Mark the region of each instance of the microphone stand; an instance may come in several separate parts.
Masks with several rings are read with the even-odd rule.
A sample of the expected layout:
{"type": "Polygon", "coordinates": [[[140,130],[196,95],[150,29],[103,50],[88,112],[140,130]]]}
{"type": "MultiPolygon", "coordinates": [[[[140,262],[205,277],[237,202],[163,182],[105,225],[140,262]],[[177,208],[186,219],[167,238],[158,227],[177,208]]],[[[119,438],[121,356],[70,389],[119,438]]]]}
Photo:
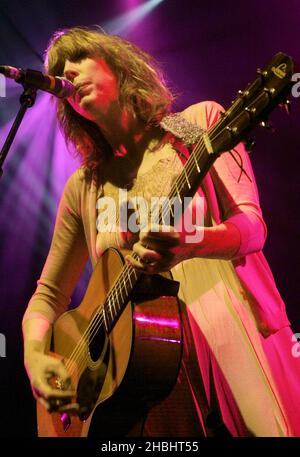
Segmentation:
{"type": "Polygon", "coordinates": [[[35,87],[24,84],[23,86],[24,90],[20,97],[19,102],[20,100],[21,106],[17,114],[14,122],[9,132],[5,142],[1,150],[0,155],[0,178],[2,177],[3,171],[2,166],[4,162],[9,151],[11,145],[15,137],[19,127],[26,112],[28,108],[32,107],[35,102],[37,91],[35,87]]]}

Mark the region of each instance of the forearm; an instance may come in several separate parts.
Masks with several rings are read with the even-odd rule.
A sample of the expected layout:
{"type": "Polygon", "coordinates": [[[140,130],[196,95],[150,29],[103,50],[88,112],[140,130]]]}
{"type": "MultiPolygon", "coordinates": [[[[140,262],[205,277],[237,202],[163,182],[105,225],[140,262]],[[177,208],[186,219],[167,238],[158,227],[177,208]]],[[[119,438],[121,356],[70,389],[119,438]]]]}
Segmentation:
{"type": "MultiPolygon", "coordinates": [[[[52,356],[49,352],[51,335],[52,324],[51,319],[49,319],[42,314],[44,311],[47,315],[47,304],[40,312],[32,311],[29,306],[24,316],[23,321],[24,349],[24,363],[31,386],[34,398],[42,403],[43,406],[49,411],[55,407],[59,412],[59,407],[71,403],[75,393],[71,387],[71,381],[69,373],[62,360],[52,356]],[[51,379],[59,379],[63,388],[59,388],[51,384],[51,379]],[[58,401],[62,399],[62,404],[58,401]]],[[[77,404],[70,405],[72,411],[78,411],[77,404]]]]}
{"type": "Polygon", "coordinates": [[[23,320],[22,324],[24,347],[24,355],[25,361],[29,354],[35,351],[43,353],[48,353],[50,346],[50,340],[52,328],[52,325],[49,319],[48,319],[42,314],[38,312],[28,309],[25,314],[23,320]]]}
{"type": "Polygon", "coordinates": [[[239,229],[233,224],[228,221],[213,227],[199,227],[192,233],[179,231],[170,226],[163,226],[169,230],[164,230],[162,225],[158,231],[157,226],[153,226],[140,234],[140,240],[133,247],[133,252],[139,256],[139,260],[132,255],[125,258],[127,262],[139,271],[149,274],[152,274],[169,270],[179,263],[186,260],[198,257],[217,259],[231,260],[239,250],[241,237],[239,229]]]}
{"type": "Polygon", "coordinates": [[[225,222],[213,227],[205,227],[200,229],[203,230],[203,238],[201,242],[195,243],[192,250],[193,252],[193,257],[199,257],[229,260],[233,258],[239,249],[241,241],[240,231],[238,229],[234,224],[225,221],[225,222]]]}

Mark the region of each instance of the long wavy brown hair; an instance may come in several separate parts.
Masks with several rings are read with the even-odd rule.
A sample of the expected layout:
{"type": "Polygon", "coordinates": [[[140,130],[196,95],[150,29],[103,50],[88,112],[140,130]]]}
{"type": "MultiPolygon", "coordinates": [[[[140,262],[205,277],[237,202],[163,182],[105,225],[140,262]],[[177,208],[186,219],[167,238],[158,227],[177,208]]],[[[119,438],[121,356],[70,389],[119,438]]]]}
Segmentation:
{"type": "MultiPolygon", "coordinates": [[[[45,70],[50,74],[56,76],[62,76],[66,60],[77,62],[84,58],[103,58],[116,76],[118,83],[121,105],[134,112],[136,116],[145,121],[145,125],[158,125],[163,116],[170,112],[174,96],[168,87],[159,65],[153,57],[132,43],[118,36],[106,34],[102,30],[85,27],[75,27],[56,31],[50,41],[45,53],[45,70]]],[[[80,155],[83,164],[87,171],[94,172],[100,169],[100,165],[110,151],[110,146],[97,125],[93,122],[84,118],[73,109],[66,99],[57,99],[57,116],[68,146],[73,145],[76,153],[80,155]]]]}

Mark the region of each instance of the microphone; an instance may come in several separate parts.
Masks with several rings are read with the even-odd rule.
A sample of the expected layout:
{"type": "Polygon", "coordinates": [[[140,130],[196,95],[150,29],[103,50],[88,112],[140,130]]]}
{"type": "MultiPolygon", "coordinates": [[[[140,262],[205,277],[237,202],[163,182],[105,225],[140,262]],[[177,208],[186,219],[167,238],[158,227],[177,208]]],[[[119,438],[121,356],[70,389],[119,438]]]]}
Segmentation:
{"type": "Polygon", "coordinates": [[[66,78],[48,75],[46,75],[38,71],[30,69],[26,69],[26,70],[9,66],[0,65],[0,74],[4,74],[6,77],[14,79],[17,83],[25,84],[50,93],[60,98],[64,98],[69,97],[75,92],[75,86],[69,81],[66,78]]]}

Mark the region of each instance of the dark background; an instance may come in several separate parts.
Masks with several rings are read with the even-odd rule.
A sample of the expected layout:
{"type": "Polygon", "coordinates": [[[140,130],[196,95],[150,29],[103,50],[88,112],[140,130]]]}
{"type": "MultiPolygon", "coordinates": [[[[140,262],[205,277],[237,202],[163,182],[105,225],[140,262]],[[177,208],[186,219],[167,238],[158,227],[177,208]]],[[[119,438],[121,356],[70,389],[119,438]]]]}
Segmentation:
{"type": "MultiPolygon", "coordinates": [[[[119,34],[131,40],[155,56],[163,65],[173,89],[181,94],[177,102],[176,109],[204,100],[216,100],[228,108],[238,89],[243,89],[255,76],[256,67],[262,67],[278,50],[288,53],[299,63],[300,3],[296,0],[283,0],[218,1],[164,0],[137,20],[133,20],[135,14],[153,3],[135,0],[33,1],[0,0],[0,64],[42,70],[42,56],[50,35],[57,29],[67,26],[99,24],[108,32],[119,34]]],[[[26,306],[34,290],[49,247],[58,200],[66,180],[77,165],[67,152],[55,122],[54,111],[47,94],[39,92],[36,104],[27,114],[3,168],[4,173],[0,183],[0,331],[6,338],[6,357],[0,358],[0,388],[1,414],[0,436],[35,436],[35,406],[23,365],[21,321],[26,306]]],[[[278,108],[270,115],[277,131],[273,134],[256,129],[254,135],[257,145],[251,156],[260,192],[261,204],[269,232],[264,251],[273,271],[279,289],[285,301],[294,332],[300,332],[299,287],[299,165],[298,156],[300,149],[299,98],[293,98],[291,117],[278,108]]],[[[22,87],[11,81],[7,81],[6,97],[0,98],[0,147],[3,143],[18,107],[22,87]]],[[[90,271],[88,267],[74,295],[73,306],[80,301],[90,271]]]]}

